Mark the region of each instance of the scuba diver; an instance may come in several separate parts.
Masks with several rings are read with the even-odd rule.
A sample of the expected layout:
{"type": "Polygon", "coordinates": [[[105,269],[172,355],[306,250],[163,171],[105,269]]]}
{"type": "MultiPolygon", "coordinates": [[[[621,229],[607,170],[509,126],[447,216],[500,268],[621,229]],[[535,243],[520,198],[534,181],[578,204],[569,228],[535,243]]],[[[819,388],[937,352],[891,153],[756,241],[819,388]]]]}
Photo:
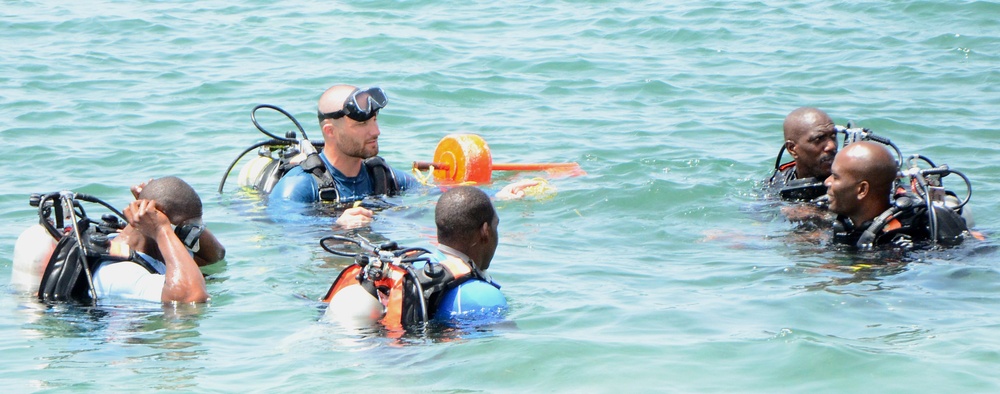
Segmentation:
{"type": "Polygon", "coordinates": [[[828,189],[829,210],[838,215],[834,225],[834,242],[851,246],[860,250],[869,250],[876,247],[887,246],[902,249],[911,249],[920,244],[951,246],[959,244],[970,234],[966,220],[958,213],[969,199],[955,205],[946,204],[944,191],[939,185],[939,177],[953,173],[958,174],[968,181],[965,176],[944,166],[924,170],[914,167],[902,173],[907,178],[912,178],[915,185],[912,192],[896,183],[900,172],[896,160],[883,145],[867,141],[859,141],[849,145],[836,155],[831,167],[831,174],[824,183],[828,189]]]}
{"type": "Polygon", "coordinates": [[[832,162],[838,151],[837,142],[838,134],[843,134],[842,147],[857,141],[875,141],[890,147],[895,151],[898,158],[902,161],[902,154],[898,147],[887,138],[876,135],[866,128],[854,127],[850,121],[846,127],[835,125],[830,117],[823,111],[812,107],[801,107],[788,114],[783,125],[785,142],[781,148],[775,162],[775,171],[766,184],[772,194],[777,194],[781,200],[822,203],[826,190],[823,181],[830,176],[832,162]],[[792,155],[793,161],[785,163],[780,162],[785,151],[792,155]]]}
{"type": "Polygon", "coordinates": [[[208,300],[204,277],[199,267],[221,261],[225,256],[225,249],[206,227],[202,219],[202,202],[190,185],[177,177],[165,177],[132,187],[135,199],[121,213],[105,202],[89,195],[67,191],[32,195],[31,204],[39,209],[39,224],[25,231],[15,244],[14,274],[12,279],[21,291],[36,292],[39,299],[46,302],[68,301],[89,304],[108,297],[157,302],[204,302],[208,300]],[[103,214],[101,222],[88,218],[81,202],[99,203],[115,214],[103,214]]]}
{"type": "MultiPolygon", "coordinates": [[[[337,85],[325,90],[318,102],[318,119],[324,142],[322,150],[319,154],[309,154],[297,165],[287,170],[273,186],[273,190],[262,190],[270,193],[270,201],[285,200],[300,202],[330,201],[340,203],[359,201],[370,195],[396,195],[419,184],[412,175],[391,168],[377,155],[379,151],[378,140],[380,133],[377,121],[378,111],[389,103],[382,89],[375,87],[364,90],[348,85],[337,85]]],[[[346,209],[337,220],[341,225],[353,225],[366,223],[371,220],[372,210],[359,206],[346,209]]]]}
{"type": "MultiPolygon", "coordinates": [[[[317,115],[323,138],[323,142],[311,142],[297,119],[286,111],[271,105],[257,105],[250,114],[254,125],[272,140],[255,144],[241,153],[231,164],[221,182],[218,191],[222,192],[226,177],[238,161],[251,150],[261,148],[256,159],[241,170],[239,178],[241,186],[250,187],[268,196],[269,206],[290,202],[306,203],[327,202],[343,205],[349,203],[356,203],[342,212],[337,219],[337,224],[348,228],[360,226],[371,222],[373,213],[370,208],[384,208],[390,204],[365,199],[370,196],[394,196],[421,186],[420,181],[409,173],[392,168],[379,155],[379,138],[378,112],[388,104],[388,98],[380,87],[372,87],[364,90],[348,85],[336,85],[326,90],[319,99],[317,115]],[[273,109],[288,117],[297,127],[303,139],[299,139],[294,131],[287,132],[282,138],[265,130],[256,120],[256,111],[262,108],[273,109]]],[[[525,189],[535,186],[540,182],[528,180],[509,184],[497,193],[497,198],[510,199],[523,198],[525,189]]]]}
{"type": "Polygon", "coordinates": [[[837,151],[837,129],[831,118],[824,112],[816,108],[802,107],[791,112],[784,120],[783,127],[785,141],[778,155],[775,165],[775,172],[767,183],[770,190],[777,190],[781,199],[791,201],[810,201],[824,195],[826,191],[822,181],[830,175],[830,168],[837,151]],[[793,161],[781,164],[781,155],[786,151],[792,156],[793,161]]]}
{"type": "MultiPolygon", "coordinates": [[[[363,90],[347,85],[336,85],[326,90],[321,96],[318,103],[318,121],[323,134],[324,146],[321,154],[308,157],[298,166],[291,169],[274,186],[270,193],[270,200],[279,199],[301,202],[332,201],[339,203],[359,201],[370,195],[384,195],[393,196],[419,185],[418,181],[410,174],[391,168],[377,155],[379,151],[378,140],[380,132],[377,122],[378,111],[387,105],[388,100],[381,88],[375,87],[363,90]]],[[[371,220],[372,211],[360,206],[346,209],[337,220],[341,225],[363,224],[371,220]]]]}
{"type": "Polygon", "coordinates": [[[448,190],[439,198],[435,211],[435,221],[439,245],[436,253],[420,248],[401,248],[392,241],[376,247],[364,241],[338,236],[325,237],[321,242],[323,248],[335,254],[355,257],[355,263],[342,271],[322,300],[328,304],[323,320],[340,322],[349,326],[362,326],[380,322],[387,328],[397,330],[432,321],[480,321],[499,318],[507,310],[507,303],[499,287],[486,272],[490,265],[497,247],[499,218],[488,195],[479,189],[469,186],[460,186],[448,190]],[[329,241],[350,242],[363,247],[369,254],[347,254],[328,247],[329,241]]]}

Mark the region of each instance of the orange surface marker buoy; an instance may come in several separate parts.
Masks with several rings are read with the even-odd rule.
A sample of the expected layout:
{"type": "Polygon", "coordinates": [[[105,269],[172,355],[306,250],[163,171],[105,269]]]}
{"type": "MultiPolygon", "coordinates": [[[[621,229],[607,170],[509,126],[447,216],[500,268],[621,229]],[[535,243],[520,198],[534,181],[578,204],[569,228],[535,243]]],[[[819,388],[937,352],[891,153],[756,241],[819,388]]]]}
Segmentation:
{"type": "Polygon", "coordinates": [[[575,176],[586,174],[577,163],[493,163],[489,147],[483,138],[474,134],[451,134],[444,137],[439,143],[434,154],[433,162],[413,162],[413,169],[426,171],[433,168],[433,178],[440,183],[472,183],[481,184],[491,182],[492,171],[546,171],[552,174],[575,176]]]}

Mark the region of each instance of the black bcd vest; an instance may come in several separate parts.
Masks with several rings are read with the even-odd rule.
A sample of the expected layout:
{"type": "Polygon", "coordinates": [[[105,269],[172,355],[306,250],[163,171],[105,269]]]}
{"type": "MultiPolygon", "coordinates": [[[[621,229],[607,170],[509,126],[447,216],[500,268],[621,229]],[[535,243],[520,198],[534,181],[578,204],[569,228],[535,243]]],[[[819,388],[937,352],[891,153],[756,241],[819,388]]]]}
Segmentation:
{"type": "Polygon", "coordinates": [[[86,219],[78,223],[79,239],[75,232],[63,236],[58,242],[50,258],[42,276],[38,292],[38,299],[45,302],[76,302],[84,304],[93,304],[96,300],[96,293],[93,282],[93,275],[101,262],[111,260],[135,262],[152,273],[157,272],[144,260],[133,253],[127,258],[116,257],[108,254],[110,243],[107,230],[100,226],[92,226],[86,219]]]}

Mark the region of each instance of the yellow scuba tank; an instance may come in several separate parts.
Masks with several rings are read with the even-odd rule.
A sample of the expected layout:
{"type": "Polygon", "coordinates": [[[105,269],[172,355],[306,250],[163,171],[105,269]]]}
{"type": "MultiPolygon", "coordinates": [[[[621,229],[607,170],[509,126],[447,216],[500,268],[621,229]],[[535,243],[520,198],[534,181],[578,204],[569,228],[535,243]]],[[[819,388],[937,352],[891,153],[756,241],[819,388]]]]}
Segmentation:
{"type": "Polygon", "coordinates": [[[31,226],[20,234],[15,244],[13,258],[11,284],[16,291],[28,293],[37,293],[41,278],[57,242],[40,223],[31,226]]]}
{"type": "MultiPolygon", "coordinates": [[[[262,150],[259,155],[241,168],[238,178],[238,182],[241,187],[254,189],[263,193],[269,193],[287,169],[291,166],[297,165],[306,158],[306,154],[298,151],[286,152],[278,152],[283,155],[281,160],[276,159],[262,150]],[[285,163],[283,172],[283,163],[285,163]]],[[[306,146],[316,152],[309,141],[305,140],[302,146],[306,146]]]]}
{"type": "Polygon", "coordinates": [[[241,168],[238,178],[238,183],[240,187],[249,188],[257,188],[264,178],[265,174],[269,174],[277,165],[277,160],[269,156],[260,155],[249,162],[241,168]]]}

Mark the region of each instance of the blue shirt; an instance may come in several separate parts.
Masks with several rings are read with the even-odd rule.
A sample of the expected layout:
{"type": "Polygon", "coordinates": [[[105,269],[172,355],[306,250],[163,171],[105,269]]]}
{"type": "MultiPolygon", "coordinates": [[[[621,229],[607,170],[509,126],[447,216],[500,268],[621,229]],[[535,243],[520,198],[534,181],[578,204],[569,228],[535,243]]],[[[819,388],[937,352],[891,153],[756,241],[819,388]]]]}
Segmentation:
{"type": "MultiPolygon", "coordinates": [[[[270,198],[307,203],[320,201],[317,181],[313,175],[304,171],[301,167],[296,166],[283,176],[275,185],[270,194],[270,198]]],[[[361,169],[358,175],[354,177],[348,177],[331,165],[323,153],[319,155],[336,185],[339,196],[338,203],[347,203],[361,200],[370,195],[374,192],[371,178],[366,164],[362,163],[361,169]]],[[[390,167],[401,191],[416,188],[419,184],[416,178],[409,174],[390,167]]]]}

